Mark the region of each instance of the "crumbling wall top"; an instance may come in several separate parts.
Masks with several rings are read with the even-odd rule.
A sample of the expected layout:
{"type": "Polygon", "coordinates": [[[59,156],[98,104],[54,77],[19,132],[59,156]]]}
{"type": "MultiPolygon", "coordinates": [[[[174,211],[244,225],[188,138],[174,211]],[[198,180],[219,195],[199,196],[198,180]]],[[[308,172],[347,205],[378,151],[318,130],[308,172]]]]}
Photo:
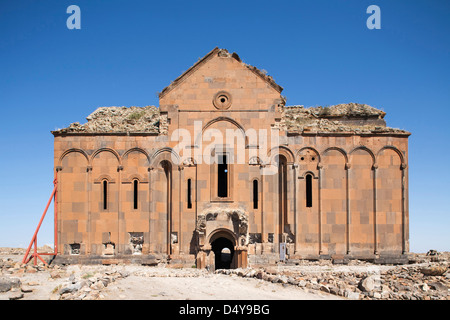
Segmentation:
{"type": "Polygon", "coordinates": [[[394,134],[409,135],[409,132],[401,129],[387,127],[384,118],[385,112],[365,104],[353,103],[347,103],[324,107],[321,106],[305,108],[304,106],[287,106],[282,108],[282,114],[281,121],[276,125],[282,130],[292,133],[355,133],[394,134]]]}
{"type": "Polygon", "coordinates": [[[51,132],[55,135],[71,133],[121,133],[134,132],[164,134],[167,132],[167,115],[161,114],[160,109],[154,106],[138,107],[117,107],[101,107],[97,109],[87,117],[87,123],[81,124],[77,122],[70,124],[69,127],[57,130],[51,132]]]}

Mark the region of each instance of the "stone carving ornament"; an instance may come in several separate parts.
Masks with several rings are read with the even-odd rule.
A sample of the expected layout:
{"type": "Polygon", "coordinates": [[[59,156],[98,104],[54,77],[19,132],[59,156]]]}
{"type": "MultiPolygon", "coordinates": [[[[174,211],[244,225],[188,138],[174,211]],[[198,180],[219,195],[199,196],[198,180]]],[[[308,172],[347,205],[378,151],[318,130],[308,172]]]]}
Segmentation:
{"type": "Polygon", "coordinates": [[[210,208],[205,210],[202,214],[198,215],[196,228],[196,232],[200,234],[204,234],[206,230],[206,225],[207,221],[212,221],[216,220],[220,216],[227,216],[228,219],[234,222],[237,222],[238,224],[239,239],[240,245],[246,245],[248,241],[248,217],[246,213],[240,209],[226,208],[210,208]]]}

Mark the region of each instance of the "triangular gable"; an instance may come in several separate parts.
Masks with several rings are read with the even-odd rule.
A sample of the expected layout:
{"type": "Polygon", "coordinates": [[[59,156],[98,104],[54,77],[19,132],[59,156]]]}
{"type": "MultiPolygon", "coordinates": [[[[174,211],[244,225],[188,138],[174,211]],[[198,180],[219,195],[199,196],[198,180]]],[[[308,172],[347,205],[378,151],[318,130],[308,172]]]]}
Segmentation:
{"type": "MultiPolygon", "coordinates": [[[[222,55],[220,54],[230,56],[229,52],[225,49],[221,49],[216,47],[212,50],[202,58],[200,59],[192,66],[178,77],[168,86],[163,89],[159,94],[159,98],[162,98],[173,89],[179,85],[201,66],[217,54],[222,55]]],[[[282,92],[283,88],[277,84],[275,82],[272,77],[267,75],[256,67],[249,65],[244,63],[236,53],[232,53],[231,57],[235,59],[246,67],[266,82],[277,91],[280,93],[282,92]]]]}

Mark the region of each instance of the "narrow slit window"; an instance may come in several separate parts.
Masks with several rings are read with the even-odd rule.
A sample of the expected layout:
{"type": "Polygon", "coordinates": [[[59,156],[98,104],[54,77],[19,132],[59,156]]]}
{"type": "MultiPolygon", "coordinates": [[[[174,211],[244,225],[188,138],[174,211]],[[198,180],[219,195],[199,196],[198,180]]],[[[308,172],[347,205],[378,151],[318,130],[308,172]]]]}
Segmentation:
{"type": "Polygon", "coordinates": [[[218,171],[218,197],[224,198],[228,197],[228,171],[227,156],[222,154],[219,158],[218,171]]]}
{"type": "Polygon", "coordinates": [[[306,207],[312,207],[312,175],[308,174],[307,176],[306,174],[306,207]]]}
{"type": "Polygon", "coordinates": [[[103,180],[102,184],[103,194],[103,209],[105,210],[107,209],[108,193],[108,182],[107,180],[103,180]]]}
{"type": "Polygon", "coordinates": [[[138,180],[134,180],[133,183],[133,207],[134,209],[138,209],[138,180]]]}
{"type": "Polygon", "coordinates": [[[193,180],[189,179],[187,181],[187,208],[190,209],[192,208],[192,181],[193,180]]]}
{"type": "Polygon", "coordinates": [[[255,178],[255,180],[253,180],[253,207],[254,209],[258,209],[258,182],[255,178]]]}

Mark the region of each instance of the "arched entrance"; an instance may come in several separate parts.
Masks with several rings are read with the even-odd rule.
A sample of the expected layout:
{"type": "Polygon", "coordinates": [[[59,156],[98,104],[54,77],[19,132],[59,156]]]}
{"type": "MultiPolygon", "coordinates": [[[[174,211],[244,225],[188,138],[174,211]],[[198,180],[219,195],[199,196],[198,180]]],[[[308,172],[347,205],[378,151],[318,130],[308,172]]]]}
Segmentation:
{"type": "Polygon", "coordinates": [[[214,253],[215,257],[215,270],[220,269],[228,269],[232,268],[232,264],[234,256],[234,247],[232,242],[226,238],[222,237],[215,239],[211,244],[211,248],[214,253]]]}
{"type": "Polygon", "coordinates": [[[236,256],[235,252],[236,240],[234,236],[231,231],[227,230],[219,230],[211,235],[210,240],[211,250],[214,254],[214,269],[231,269],[236,268],[236,256]]]}
{"type": "Polygon", "coordinates": [[[243,211],[239,209],[217,209],[217,213],[215,209],[198,216],[196,230],[198,237],[198,250],[196,258],[196,264],[199,269],[205,268],[212,270],[222,268],[246,268],[248,264],[248,249],[247,245],[248,231],[248,215],[243,211]]]}

